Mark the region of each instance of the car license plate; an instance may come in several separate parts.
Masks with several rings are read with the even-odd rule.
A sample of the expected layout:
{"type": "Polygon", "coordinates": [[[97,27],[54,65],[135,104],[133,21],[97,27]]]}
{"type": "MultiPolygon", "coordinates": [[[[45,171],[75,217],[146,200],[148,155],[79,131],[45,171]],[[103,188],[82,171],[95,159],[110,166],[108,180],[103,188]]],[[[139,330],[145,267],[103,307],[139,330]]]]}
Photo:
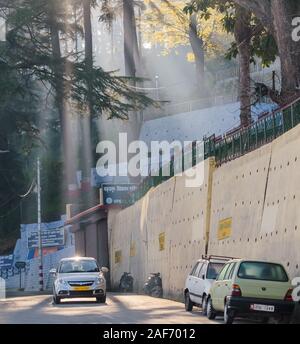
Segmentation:
{"type": "Polygon", "coordinates": [[[77,291],[86,291],[90,290],[90,288],[86,286],[82,286],[78,287],[74,287],[74,290],[77,291]]]}
{"type": "Polygon", "coordinates": [[[275,312],[275,306],[265,305],[256,304],[252,304],[250,307],[251,310],[264,312],[268,312],[272,313],[275,312]]]}

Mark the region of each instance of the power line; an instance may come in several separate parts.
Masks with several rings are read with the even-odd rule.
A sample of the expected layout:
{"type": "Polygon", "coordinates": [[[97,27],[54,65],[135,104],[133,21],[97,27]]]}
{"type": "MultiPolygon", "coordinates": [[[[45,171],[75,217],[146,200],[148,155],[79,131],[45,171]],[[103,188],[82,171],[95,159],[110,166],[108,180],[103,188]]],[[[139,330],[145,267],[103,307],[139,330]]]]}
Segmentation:
{"type": "Polygon", "coordinates": [[[11,184],[9,180],[5,174],[4,175],[3,170],[0,170],[0,171],[2,175],[6,181],[11,190],[15,195],[16,196],[20,198],[26,198],[32,191],[35,185],[35,177],[32,181],[28,190],[25,194],[21,194],[17,193],[15,189],[11,184]]]}

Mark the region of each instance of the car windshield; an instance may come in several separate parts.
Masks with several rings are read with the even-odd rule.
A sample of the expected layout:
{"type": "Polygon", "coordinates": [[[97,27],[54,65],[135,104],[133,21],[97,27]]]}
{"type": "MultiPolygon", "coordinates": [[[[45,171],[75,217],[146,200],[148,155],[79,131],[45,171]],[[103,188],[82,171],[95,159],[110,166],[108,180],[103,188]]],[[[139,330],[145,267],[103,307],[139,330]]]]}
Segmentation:
{"type": "Polygon", "coordinates": [[[224,265],[223,263],[209,263],[208,269],[207,272],[207,279],[210,279],[215,280],[219,274],[224,265]]]}
{"type": "Polygon", "coordinates": [[[284,282],[288,282],[288,278],[287,274],[285,270],[281,265],[272,263],[258,262],[243,262],[240,266],[238,273],[238,277],[242,279],[247,279],[262,280],[269,281],[284,282]]]}
{"type": "Polygon", "coordinates": [[[99,272],[99,268],[95,260],[69,260],[67,261],[63,261],[60,266],[59,272],[62,273],[80,273],[95,272],[99,272]]]}

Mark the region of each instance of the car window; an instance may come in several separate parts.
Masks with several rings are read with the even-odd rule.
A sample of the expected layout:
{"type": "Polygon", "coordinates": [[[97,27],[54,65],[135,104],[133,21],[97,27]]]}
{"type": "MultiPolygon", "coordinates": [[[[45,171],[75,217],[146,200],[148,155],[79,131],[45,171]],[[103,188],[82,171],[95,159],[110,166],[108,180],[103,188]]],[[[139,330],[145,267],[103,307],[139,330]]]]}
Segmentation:
{"type": "Polygon", "coordinates": [[[242,279],[248,279],[261,280],[281,282],[288,282],[289,279],[285,270],[282,265],[272,263],[260,262],[244,262],[240,265],[238,273],[238,277],[242,279]]]}
{"type": "Polygon", "coordinates": [[[228,278],[228,280],[231,280],[233,278],[233,274],[237,263],[233,263],[232,268],[231,266],[230,272],[228,278]]]}
{"type": "Polygon", "coordinates": [[[197,268],[194,273],[194,276],[197,277],[198,277],[200,270],[202,269],[203,263],[200,262],[197,268]]]}
{"type": "Polygon", "coordinates": [[[232,276],[235,265],[235,263],[231,263],[228,268],[224,277],[224,280],[230,280],[232,276]]]}
{"type": "Polygon", "coordinates": [[[223,280],[228,280],[229,279],[229,275],[231,271],[233,264],[234,263],[230,263],[228,266],[228,267],[225,274],[223,278],[223,280]]]}
{"type": "Polygon", "coordinates": [[[92,260],[83,260],[73,259],[75,260],[71,260],[63,261],[60,266],[59,272],[62,273],[80,273],[95,272],[99,272],[100,270],[96,261],[92,260]]]}
{"type": "Polygon", "coordinates": [[[207,275],[206,278],[209,279],[215,280],[218,276],[225,264],[223,263],[209,263],[207,271],[207,275]]]}
{"type": "Polygon", "coordinates": [[[230,264],[226,264],[221,271],[217,279],[219,281],[224,280],[224,277],[227,271],[227,268],[228,270],[230,264]]]}
{"type": "Polygon", "coordinates": [[[190,276],[193,276],[197,268],[198,268],[199,262],[197,262],[193,268],[190,274],[190,276]]]}
{"type": "Polygon", "coordinates": [[[199,270],[198,277],[202,279],[203,274],[205,274],[206,266],[205,262],[204,264],[203,262],[201,269],[199,270]]]}

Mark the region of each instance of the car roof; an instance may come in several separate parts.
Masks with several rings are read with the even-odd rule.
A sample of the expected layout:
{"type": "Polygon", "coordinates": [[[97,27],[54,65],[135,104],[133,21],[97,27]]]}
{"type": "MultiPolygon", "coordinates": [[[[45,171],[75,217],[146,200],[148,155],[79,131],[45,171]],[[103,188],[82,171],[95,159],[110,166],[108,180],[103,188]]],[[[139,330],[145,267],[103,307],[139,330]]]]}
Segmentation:
{"type": "Polygon", "coordinates": [[[219,260],[216,258],[213,258],[209,259],[200,259],[196,262],[201,263],[205,262],[208,263],[216,263],[225,264],[229,261],[219,259],[219,260]]]}
{"type": "Polygon", "coordinates": [[[70,257],[61,259],[60,262],[67,261],[81,260],[85,260],[96,261],[96,259],[92,257],[79,257],[75,256],[77,257],[70,257]]]}
{"type": "Polygon", "coordinates": [[[242,258],[244,259],[233,259],[225,263],[241,262],[239,263],[245,262],[249,262],[264,263],[275,264],[283,266],[283,264],[280,264],[282,263],[267,260],[259,259],[248,259],[242,258]]]}

